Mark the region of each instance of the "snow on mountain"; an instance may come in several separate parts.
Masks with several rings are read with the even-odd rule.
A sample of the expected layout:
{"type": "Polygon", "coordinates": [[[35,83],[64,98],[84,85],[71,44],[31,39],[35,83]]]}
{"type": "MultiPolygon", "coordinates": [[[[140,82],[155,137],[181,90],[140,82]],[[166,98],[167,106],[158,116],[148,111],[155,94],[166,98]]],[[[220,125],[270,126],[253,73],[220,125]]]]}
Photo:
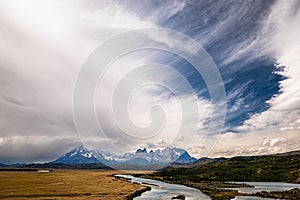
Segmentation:
{"type": "Polygon", "coordinates": [[[88,150],[84,147],[77,147],[63,156],[52,162],[55,163],[66,163],[70,164],[85,163],[93,163],[116,164],[130,164],[145,165],[149,165],[154,164],[163,165],[175,162],[178,163],[187,163],[196,161],[196,159],[190,156],[187,151],[179,148],[175,148],[167,147],[162,149],[158,149],[154,150],[152,149],[148,152],[146,148],[136,150],[136,152],[130,153],[126,153],[122,155],[116,155],[109,152],[97,151],[92,150],[88,150]]]}
{"type": "Polygon", "coordinates": [[[81,146],[72,150],[66,154],[60,157],[51,163],[56,163],[75,164],[80,164],[85,163],[83,164],[92,163],[102,163],[93,155],[94,154],[85,148],[86,147],[81,146]]]}
{"type": "Polygon", "coordinates": [[[182,164],[194,162],[198,159],[196,159],[192,157],[185,151],[185,152],[180,155],[174,162],[174,163],[178,163],[182,164]]]}

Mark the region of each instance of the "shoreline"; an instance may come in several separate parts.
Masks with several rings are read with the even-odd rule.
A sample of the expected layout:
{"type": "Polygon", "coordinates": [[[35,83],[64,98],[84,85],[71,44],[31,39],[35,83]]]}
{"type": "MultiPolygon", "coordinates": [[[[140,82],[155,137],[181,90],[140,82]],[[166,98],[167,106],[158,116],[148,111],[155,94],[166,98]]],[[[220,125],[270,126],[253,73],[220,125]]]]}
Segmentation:
{"type": "MultiPolygon", "coordinates": [[[[145,197],[146,199],[154,197],[152,196],[154,195],[156,198],[163,199],[169,198],[174,199],[180,199],[185,198],[185,195],[192,197],[198,197],[198,199],[209,199],[209,196],[197,189],[192,187],[188,187],[182,184],[170,184],[165,182],[161,182],[154,179],[145,179],[138,177],[141,174],[122,174],[119,176],[115,176],[116,178],[120,178],[131,183],[138,184],[143,186],[147,186],[150,188],[149,191],[154,190],[158,188],[164,190],[163,195],[159,192],[155,191],[153,191],[153,195],[151,192],[146,195],[145,197]]],[[[141,193],[137,196],[140,196],[144,193],[141,193]]]]}
{"type": "Polygon", "coordinates": [[[144,187],[145,188],[141,188],[136,190],[132,193],[127,195],[126,198],[126,200],[132,200],[136,197],[141,196],[144,192],[151,191],[152,189],[151,187],[146,185],[142,183],[140,183],[132,182],[130,178],[120,177],[116,175],[123,175],[121,174],[112,174],[111,176],[120,180],[122,180],[128,182],[132,184],[137,184],[144,187]]]}
{"type": "MultiPolygon", "coordinates": [[[[178,184],[193,188],[198,189],[202,192],[210,197],[211,199],[216,200],[229,200],[234,198],[238,196],[259,197],[265,198],[284,199],[288,198],[289,199],[300,199],[300,189],[296,188],[290,189],[291,190],[279,191],[266,191],[256,192],[251,194],[239,192],[238,190],[234,190],[235,186],[236,188],[245,187],[254,187],[253,185],[243,184],[231,183],[220,181],[204,181],[197,183],[191,182],[185,183],[178,181],[172,181],[166,180],[161,177],[149,176],[149,174],[141,175],[138,174],[137,177],[156,180],[165,182],[166,183],[174,184],[178,184]],[[224,187],[219,187],[222,186],[224,187]]],[[[135,175],[133,174],[133,176],[137,176],[135,175]]]]}
{"type": "Polygon", "coordinates": [[[140,196],[144,193],[148,191],[151,191],[152,188],[151,187],[140,184],[138,184],[146,187],[141,189],[135,191],[135,192],[131,194],[126,196],[127,200],[132,200],[136,197],[140,196]]]}

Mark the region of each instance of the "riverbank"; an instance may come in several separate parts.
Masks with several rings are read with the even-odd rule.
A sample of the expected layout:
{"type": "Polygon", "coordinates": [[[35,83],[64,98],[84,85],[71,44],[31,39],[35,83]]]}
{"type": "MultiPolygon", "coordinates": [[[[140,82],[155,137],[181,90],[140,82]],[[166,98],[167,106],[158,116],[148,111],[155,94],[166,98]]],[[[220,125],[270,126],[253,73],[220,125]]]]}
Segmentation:
{"type": "Polygon", "coordinates": [[[198,189],[202,192],[210,197],[211,199],[216,200],[229,200],[235,197],[236,196],[250,196],[247,194],[238,192],[238,190],[233,190],[228,188],[252,187],[254,187],[250,185],[244,184],[229,183],[217,181],[211,181],[191,182],[184,182],[179,179],[178,180],[174,179],[165,179],[164,177],[156,176],[152,174],[148,174],[144,175],[134,175],[142,178],[151,179],[157,180],[172,184],[176,184],[185,185],[185,186],[194,188],[198,189]]]}
{"type": "MultiPolygon", "coordinates": [[[[126,197],[127,200],[132,200],[136,197],[141,196],[144,192],[151,191],[151,187],[146,185],[144,184],[146,183],[140,183],[132,182],[130,178],[123,177],[122,175],[118,174],[112,174],[112,177],[114,177],[120,180],[127,181],[125,182],[130,182],[130,183],[144,186],[144,187],[139,189],[128,195],[126,197]]],[[[138,172],[137,174],[139,174],[138,172]]]]}
{"type": "Polygon", "coordinates": [[[194,200],[209,200],[210,198],[199,190],[194,188],[185,186],[183,185],[175,184],[171,184],[156,180],[152,179],[146,179],[137,177],[130,175],[115,175],[120,178],[124,178],[128,181],[132,182],[133,183],[143,184],[143,185],[151,187],[152,189],[135,198],[137,200],[142,200],[163,199],[182,199],[183,197],[187,199],[194,200]]]}
{"type": "Polygon", "coordinates": [[[274,191],[268,192],[264,191],[262,192],[254,193],[253,196],[257,196],[265,198],[283,199],[299,200],[300,198],[300,189],[296,188],[286,191],[274,191]]]}
{"type": "Polygon", "coordinates": [[[252,194],[240,192],[239,193],[238,188],[250,188],[255,186],[250,184],[240,183],[234,183],[218,181],[201,181],[197,182],[187,181],[183,181],[184,179],[177,178],[171,177],[163,177],[156,174],[160,173],[155,173],[151,174],[141,175],[136,175],[136,176],[148,179],[152,179],[161,181],[172,184],[178,184],[199,189],[202,192],[207,195],[213,200],[229,200],[234,198],[237,196],[248,196],[268,198],[281,199],[289,199],[296,200],[300,199],[300,188],[295,188],[285,191],[266,191],[256,192],[252,194]]]}
{"type": "Polygon", "coordinates": [[[136,197],[141,196],[144,192],[151,191],[151,187],[147,186],[144,187],[146,188],[142,188],[138,190],[137,190],[133,193],[126,196],[126,199],[128,200],[132,200],[136,197]]]}
{"type": "MultiPolygon", "coordinates": [[[[208,195],[213,199],[230,199],[236,196],[249,196],[249,194],[233,189],[241,186],[232,186],[227,183],[232,181],[237,182],[242,182],[246,181],[251,182],[275,182],[300,184],[300,171],[299,173],[300,165],[300,155],[299,151],[282,154],[255,156],[247,156],[233,157],[221,162],[216,162],[192,166],[193,167],[177,168],[167,168],[151,174],[144,175],[141,177],[154,179],[170,183],[180,184],[199,189],[204,193],[208,195]]],[[[270,192],[260,193],[255,194],[256,196],[269,197],[281,197],[288,196],[289,199],[300,199],[297,190],[286,192],[278,192],[274,194],[270,192]]]]}

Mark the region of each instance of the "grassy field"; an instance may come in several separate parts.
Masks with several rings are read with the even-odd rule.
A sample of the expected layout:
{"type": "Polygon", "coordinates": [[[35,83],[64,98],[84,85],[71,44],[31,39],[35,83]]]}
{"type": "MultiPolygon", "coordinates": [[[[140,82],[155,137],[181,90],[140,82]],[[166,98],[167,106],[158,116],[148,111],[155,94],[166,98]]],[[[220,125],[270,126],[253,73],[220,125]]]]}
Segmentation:
{"type": "Polygon", "coordinates": [[[53,199],[70,199],[74,200],[85,199],[126,199],[136,191],[138,190],[145,189],[145,187],[137,184],[132,184],[124,180],[110,176],[119,172],[113,171],[103,171],[81,170],[56,170],[48,173],[28,172],[0,172],[0,199],[39,199],[37,200],[46,199],[48,200],[53,199]]]}

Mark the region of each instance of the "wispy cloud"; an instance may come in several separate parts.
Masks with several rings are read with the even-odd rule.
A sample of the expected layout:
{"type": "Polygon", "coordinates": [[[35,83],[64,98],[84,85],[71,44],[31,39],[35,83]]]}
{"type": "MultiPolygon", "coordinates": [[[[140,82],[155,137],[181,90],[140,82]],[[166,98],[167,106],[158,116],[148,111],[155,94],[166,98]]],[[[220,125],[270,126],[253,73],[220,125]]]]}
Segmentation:
{"type": "MultiPolygon", "coordinates": [[[[227,124],[226,131],[220,138],[205,138],[213,106],[203,80],[191,72],[187,65],[165,52],[143,51],[121,58],[111,66],[103,80],[103,87],[99,87],[95,97],[97,114],[109,132],[109,142],[117,144],[127,150],[144,144],[157,147],[170,144],[183,123],[186,134],[191,134],[191,127],[198,126],[198,134],[194,139],[193,145],[187,148],[196,156],[200,156],[206,147],[203,140],[220,141],[210,155],[259,154],[269,152],[276,152],[298,148],[300,91],[299,50],[299,3],[295,1],[279,1],[275,3],[267,1],[238,2],[232,1],[191,3],[187,1],[145,1],[138,3],[131,1],[88,1],[62,2],[29,0],[25,1],[1,1],[0,12],[0,109],[0,162],[51,160],[68,149],[78,144],[80,140],[76,132],[72,114],[72,93],[75,80],[82,64],[87,57],[100,43],[113,36],[128,30],[153,27],[163,27],[181,31],[190,36],[203,45],[215,60],[223,76],[228,94],[228,119],[237,120],[244,125],[235,127],[235,123],[227,124]],[[106,99],[112,96],[112,90],[125,75],[141,65],[159,62],[172,66],[169,70],[149,68],[132,76],[133,81],[138,79],[151,80],[170,85],[179,92],[176,97],[162,87],[148,86],[137,92],[129,102],[129,111],[132,122],[138,126],[144,127],[150,124],[156,115],[151,116],[151,108],[156,105],[163,107],[166,115],[165,127],[158,136],[146,141],[136,141],[124,136],[120,138],[120,133],[113,120],[109,118],[110,104],[106,99]],[[279,64],[285,66],[284,70],[273,72],[288,78],[273,83],[267,78],[256,79],[260,72],[257,60],[269,56],[276,59],[279,64]],[[192,106],[184,108],[188,118],[182,120],[179,100],[188,105],[198,105],[199,111],[196,116],[192,106]],[[185,81],[174,72],[180,72],[187,77],[197,94],[196,99],[185,86],[185,81]],[[271,89],[265,93],[259,89],[259,81],[263,84],[279,84],[280,90],[271,89]],[[229,126],[235,133],[227,131],[229,126]]],[[[159,34],[149,35],[149,38],[170,46],[181,46],[194,53],[198,49],[185,41],[173,41],[168,34],[159,34]]],[[[102,148],[106,148],[107,138],[98,138],[102,148]]],[[[120,97],[119,102],[128,101],[120,97]]],[[[87,78],[86,83],[91,83],[87,78]]]]}
{"type": "MultiPolygon", "coordinates": [[[[264,18],[258,37],[259,48],[255,45],[256,50],[251,49],[251,52],[257,51],[263,55],[271,55],[277,59],[278,65],[284,67],[277,71],[278,67],[274,66],[274,72],[287,78],[279,82],[280,91],[264,103],[270,106],[264,111],[253,115],[240,126],[234,128],[235,133],[229,132],[222,135],[215,149],[210,152],[212,156],[254,155],[269,153],[275,153],[298,149],[300,148],[299,132],[297,120],[300,113],[299,105],[300,105],[299,91],[300,77],[299,69],[300,62],[299,57],[300,51],[299,42],[300,24],[299,3],[296,1],[279,1],[272,6],[269,14],[264,18]]],[[[236,96],[234,92],[229,94],[229,99],[237,97],[236,102],[231,109],[235,109],[239,105],[243,98],[236,96]]],[[[247,52],[251,46],[243,44],[242,47],[248,48],[246,55],[251,55],[251,59],[255,58],[252,54],[247,52]]],[[[239,58],[238,54],[232,54],[239,58]]],[[[238,109],[243,110],[243,108],[238,109]]]]}
{"type": "MultiPolygon", "coordinates": [[[[185,2],[168,2],[165,7],[150,13],[146,16],[136,10],[130,10],[126,6],[133,6],[126,3],[105,1],[99,5],[96,1],[87,3],[77,1],[73,4],[48,1],[41,2],[35,1],[26,1],[26,7],[22,1],[1,1],[1,20],[2,27],[0,31],[1,91],[1,112],[0,116],[1,122],[1,153],[0,158],[1,162],[26,161],[40,161],[52,159],[64,152],[72,146],[76,146],[80,141],[75,129],[72,113],[72,99],[73,85],[81,64],[87,56],[97,45],[113,35],[130,30],[140,28],[156,27],[155,23],[161,19],[161,10],[164,10],[163,18],[169,18],[184,8],[185,2]]],[[[168,145],[176,135],[183,122],[188,128],[184,131],[189,131],[189,126],[198,126],[198,117],[200,118],[199,127],[204,128],[204,123],[210,111],[210,102],[204,99],[191,98],[186,93],[176,97],[187,103],[198,105],[201,111],[198,116],[181,121],[180,114],[182,114],[176,98],[164,98],[165,94],[161,89],[157,90],[152,88],[150,92],[146,90],[134,99],[135,105],[130,107],[132,121],[140,126],[147,125],[151,120],[148,115],[152,105],[161,105],[167,114],[166,129],[158,136],[147,142],[166,141],[168,145]],[[153,96],[153,90],[157,93],[153,96]]],[[[149,62],[156,54],[144,52],[134,56],[128,56],[125,60],[121,59],[111,67],[105,81],[104,94],[108,96],[122,75],[137,67],[149,62]]],[[[105,105],[98,105],[99,117],[105,123],[109,131],[110,143],[121,143],[128,150],[134,145],[141,145],[136,141],[120,136],[114,123],[106,120],[110,103],[105,105]]],[[[172,82],[175,88],[182,88],[181,81],[176,80],[165,71],[159,70],[151,70],[139,74],[133,78],[150,79],[152,75],[156,78],[158,73],[162,74],[160,82],[172,82]]],[[[192,106],[187,112],[195,113],[192,106]]],[[[104,101],[103,97],[99,97],[99,102],[104,101]]],[[[167,35],[162,42],[167,42],[167,35]]],[[[127,99],[120,99],[120,101],[127,101],[127,99]]],[[[103,142],[106,138],[100,138],[103,142]]],[[[101,148],[107,148],[104,144],[101,148]]]]}
{"type": "Polygon", "coordinates": [[[269,32],[263,32],[265,39],[273,41],[269,45],[267,50],[270,52],[274,52],[280,64],[284,66],[284,70],[276,72],[286,77],[287,78],[279,82],[280,88],[280,94],[274,95],[271,99],[266,102],[270,105],[270,108],[263,113],[253,116],[247,121],[239,129],[243,129],[251,131],[245,127],[251,128],[250,126],[258,128],[256,121],[265,126],[271,126],[278,129],[275,131],[291,130],[295,129],[289,124],[294,124],[299,117],[300,93],[299,87],[300,81],[300,72],[299,67],[300,61],[297,55],[300,53],[299,38],[294,36],[300,33],[299,24],[300,26],[299,20],[300,16],[299,12],[299,5],[293,1],[287,2],[279,2],[275,4],[269,16],[265,22],[265,27],[269,32]]]}
{"type": "Polygon", "coordinates": [[[75,129],[72,113],[72,97],[73,85],[82,62],[95,46],[112,35],[134,28],[153,26],[153,24],[130,12],[117,3],[103,2],[100,7],[96,2],[92,3],[98,9],[92,9],[82,2],[78,1],[72,4],[49,1],[29,1],[25,2],[19,1],[1,1],[1,27],[0,31],[1,37],[0,41],[1,83],[0,89],[1,95],[0,105],[1,109],[1,161],[17,160],[22,161],[35,161],[40,155],[42,160],[49,160],[62,153],[72,146],[78,144],[79,139],[75,129]]]}

